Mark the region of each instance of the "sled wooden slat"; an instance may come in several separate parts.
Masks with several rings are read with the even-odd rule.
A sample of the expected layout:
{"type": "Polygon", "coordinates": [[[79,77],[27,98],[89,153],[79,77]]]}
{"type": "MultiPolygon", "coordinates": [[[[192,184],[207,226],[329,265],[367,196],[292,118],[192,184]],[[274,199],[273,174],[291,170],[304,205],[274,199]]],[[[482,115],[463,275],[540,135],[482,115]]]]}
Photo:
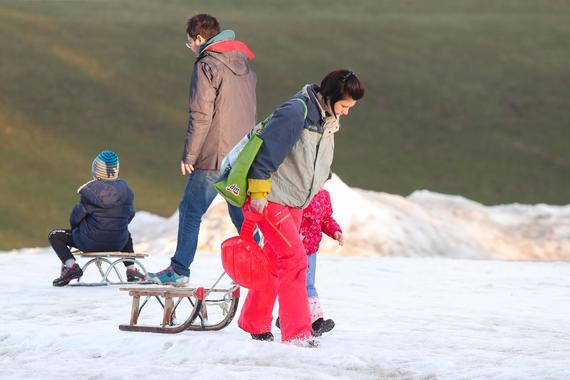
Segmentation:
{"type": "Polygon", "coordinates": [[[131,314],[130,325],[136,325],[138,321],[138,317],[139,313],[138,312],[140,304],[140,296],[134,294],[133,299],[131,314]]]}
{"type": "Polygon", "coordinates": [[[233,285],[229,289],[219,288],[205,289],[200,287],[196,288],[177,288],[161,286],[138,288],[129,287],[119,289],[128,293],[132,298],[130,321],[129,325],[123,324],[118,327],[123,331],[166,333],[178,333],[186,330],[201,331],[213,331],[222,329],[230,323],[235,315],[239,303],[240,289],[237,285],[233,285]],[[163,309],[159,325],[147,326],[138,324],[140,314],[147,302],[153,299],[157,300],[163,309]],[[184,300],[188,301],[192,307],[185,320],[181,324],[175,323],[176,315],[180,316],[180,311],[176,307],[184,300]],[[220,307],[223,311],[221,321],[208,325],[208,307],[220,307]]]}
{"type": "MultiPolygon", "coordinates": [[[[130,296],[160,296],[164,297],[168,295],[172,297],[193,297],[195,292],[196,288],[183,288],[161,287],[137,288],[131,287],[133,288],[120,288],[121,291],[128,291],[130,296]]],[[[226,293],[229,289],[223,289],[219,288],[217,289],[205,289],[206,293],[222,292],[226,293]]]]}
{"type": "Polygon", "coordinates": [[[171,322],[171,316],[174,309],[174,303],[172,299],[172,297],[167,294],[165,297],[163,317],[163,320],[162,325],[165,326],[169,325],[171,322]]]}

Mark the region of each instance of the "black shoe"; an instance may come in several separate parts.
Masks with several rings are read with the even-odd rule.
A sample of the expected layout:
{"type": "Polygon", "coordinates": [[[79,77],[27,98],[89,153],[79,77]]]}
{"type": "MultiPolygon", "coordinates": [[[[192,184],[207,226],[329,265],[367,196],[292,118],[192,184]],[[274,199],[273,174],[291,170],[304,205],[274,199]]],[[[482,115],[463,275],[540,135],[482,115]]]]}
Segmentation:
{"type": "Polygon", "coordinates": [[[275,326],[280,329],[280,321],[278,316],[275,322],[275,326]]]}
{"type": "Polygon", "coordinates": [[[266,341],[274,341],[274,337],[272,333],[270,332],[265,332],[267,333],[255,334],[251,334],[251,336],[253,340],[266,341]]]}
{"type": "Polygon", "coordinates": [[[127,278],[127,282],[140,282],[145,281],[145,276],[136,268],[127,268],[126,272],[127,278]]]}
{"type": "Polygon", "coordinates": [[[323,318],[319,318],[312,323],[312,328],[314,332],[316,332],[320,335],[327,332],[331,331],[335,326],[334,320],[330,319],[324,320],[323,318]]]}
{"type": "Polygon", "coordinates": [[[83,274],[82,270],[77,263],[74,263],[72,267],[69,268],[64,266],[62,269],[61,274],[57,279],[53,280],[53,286],[59,287],[67,285],[71,280],[75,279],[79,279],[83,274]]]}

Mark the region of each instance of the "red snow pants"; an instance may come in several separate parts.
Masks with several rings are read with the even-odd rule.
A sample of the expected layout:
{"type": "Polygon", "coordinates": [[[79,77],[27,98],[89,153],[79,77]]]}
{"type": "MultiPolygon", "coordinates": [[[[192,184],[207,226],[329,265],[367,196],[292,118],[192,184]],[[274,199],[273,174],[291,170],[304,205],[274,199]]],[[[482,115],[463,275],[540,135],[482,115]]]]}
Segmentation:
{"type": "Polygon", "coordinates": [[[269,201],[265,211],[268,221],[262,220],[257,224],[263,234],[265,241],[263,251],[269,258],[272,274],[272,279],[269,286],[262,290],[249,290],[238,322],[239,327],[245,331],[254,334],[258,334],[271,331],[272,313],[276,299],[278,297],[280,325],[282,341],[303,340],[311,337],[311,318],[309,310],[306,286],[307,256],[299,234],[302,217],[302,210],[280,205],[269,201]]]}

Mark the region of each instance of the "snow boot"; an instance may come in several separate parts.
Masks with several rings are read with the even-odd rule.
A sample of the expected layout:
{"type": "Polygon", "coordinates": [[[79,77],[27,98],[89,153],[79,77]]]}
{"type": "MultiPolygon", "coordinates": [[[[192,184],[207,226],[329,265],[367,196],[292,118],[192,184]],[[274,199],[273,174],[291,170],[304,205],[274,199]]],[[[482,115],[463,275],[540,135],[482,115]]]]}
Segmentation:
{"type": "Polygon", "coordinates": [[[267,332],[265,333],[255,334],[251,334],[251,336],[253,340],[266,341],[274,341],[274,337],[272,333],[271,332],[267,332]]]}
{"type": "Polygon", "coordinates": [[[331,331],[335,326],[334,320],[330,319],[324,320],[323,318],[319,318],[312,323],[312,326],[313,330],[321,334],[324,333],[331,331]]]}
{"type": "Polygon", "coordinates": [[[71,280],[75,279],[79,279],[83,274],[82,270],[77,263],[75,263],[70,267],[63,266],[61,271],[61,275],[53,281],[53,286],[59,287],[63,286],[68,285],[71,280]]]}

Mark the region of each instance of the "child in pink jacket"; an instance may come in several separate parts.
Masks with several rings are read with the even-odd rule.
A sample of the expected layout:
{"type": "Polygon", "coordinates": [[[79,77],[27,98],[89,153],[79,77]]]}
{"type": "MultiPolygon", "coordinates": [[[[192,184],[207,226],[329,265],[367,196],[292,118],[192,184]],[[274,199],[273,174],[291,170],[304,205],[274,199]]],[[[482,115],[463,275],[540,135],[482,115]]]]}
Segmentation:
{"type": "Polygon", "coordinates": [[[303,217],[300,232],[305,249],[308,255],[307,286],[307,290],[313,330],[318,333],[322,333],[327,332],[333,329],[335,324],[332,319],[324,319],[322,310],[315,284],[316,258],[323,232],[332,238],[338,241],[339,245],[343,246],[344,240],[341,228],[332,216],[333,211],[329,191],[322,189],[315,196],[309,205],[303,211],[303,217]]]}

